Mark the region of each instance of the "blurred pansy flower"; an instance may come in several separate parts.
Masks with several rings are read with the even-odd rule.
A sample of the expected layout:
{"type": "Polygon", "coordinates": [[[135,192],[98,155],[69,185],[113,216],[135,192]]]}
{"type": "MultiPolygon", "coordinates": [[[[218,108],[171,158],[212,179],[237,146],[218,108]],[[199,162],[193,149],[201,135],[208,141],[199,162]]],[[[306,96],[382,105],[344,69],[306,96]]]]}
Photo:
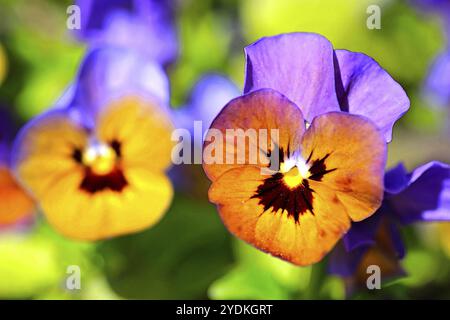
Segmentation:
{"type": "Polygon", "coordinates": [[[450,0],[412,0],[417,7],[425,12],[428,12],[436,14],[440,17],[443,23],[444,32],[447,40],[446,47],[443,52],[438,55],[431,66],[426,80],[424,86],[424,96],[436,106],[444,107],[445,106],[450,106],[450,0]]]}
{"type": "Polygon", "coordinates": [[[172,62],[176,58],[178,49],[176,29],[173,19],[174,11],[174,1],[170,0],[165,1],[155,0],[77,0],[76,3],[80,8],[81,16],[81,29],[77,31],[77,36],[81,39],[90,43],[90,45],[96,46],[111,45],[137,49],[141,51],[149,57],[162,64],[166,64],[172,62]]]}
{"type": "Polygon", "coordinates": [[[229,230],[235,235],[262,250],[299,265],[308,265],[319,261],[350,228],[351,221],[361,221],[372,215],[380,207],[383,194],[383,177],[386,158],[386,141],[390,141],[393,123],[409,108],[409,101],[404,91],[375,61],[363,54],[334,49],[327,39],[317,34],[297,33],[265,38],[245,48],[247,62],[244,95],[231,101],[213,121],[204,146],[204,154],[214,149],[217,162],[204,162],[203,167],[212,184],[209,193],[209,200],[216,204],[222,219],[229,230]],[[279,133],[276,149],[270,139],[259,143],[272,148],[266,153],[259,150],[257,163],[251,163],[250,146],[244,150],[235,145],[236,139],[226,137],[227,129],[241,129],[243,135],[247,129],[266,130],[278,129],[279,133]],[[218,129],[226,138],[222,152],[215,151],[212,136],[218,129]],[[270,176],[263,174],[261,169],[271,167],[271,153],[278,149],[279,153],[277,168],[270,176]],[[230,164],[226,160],[245,151],[245,162],[230,164]]]}
{"type": "Polygon", "coordinates": [[[435,60],[429,71],[429,74],[425,82],[424,89],[424,94],[426,98],[434,104],[432,105],[443,107],[450,106],[450,48],[444,52],[439,55],[435,60]]]}
{"type": "Polygon", "coordinates": [[[14,138],[15,129],[12,120],[7,111],[0,109],[0,231],[2,230],[24,226],[28,225],[34,216],[35,208],[33,201],[23,188],[19,185],[14,176],[10,166],[11,148],[11,144],[14,138]]]}
{"type": "Polygon", "coordinates": [[[234,83],[226,77],[219,74],[207,74],[202,77],[195,85],[191,91],[190,96],[186,105],[174,111],[174,122],[178,128],[184,128],[193,132],[194,121],[201,121],[204,128],[209,128],[213,120],[219,113],[222,108],[232,99],[240,95],[240,91],[234,83]]]}
{"type": "Polygon", "coordinates": [[[90,52],[83,64],[76,82],[55,108],[31,121],[22,131],[17,139],[14,151],[14,165],[19,178],[33,193],[50,223],[63,234],[76,239],[95,240],[142,230],[156,223],[166,211],[172,199],[172,185],[164,173],[170,164],[170,155],[172,144],[170,137],[172,130],[168,106],[168,79],[160,67],[135,52],[120,49],[104,48],[90,52]]]}
{"type": "Polygon", "coordinates": [[[365,285],[367,277],[367,267],[371,265],[379,265],[383,279],[387,279],[404,274],[399,261],[406,253],[399,233],[398,226],[419,222],[444,221],[450,221],[450,166],[439,162],[431,162],[416,168],[413,172],[408,173],[402,163],[385,174],[385,194],[382,206],[372,217],[361,222],[354,223],[349,231],[331,255],[329,268],[331,273],[344,277],[350,286],[365,285]]]}
{"type": "Polygon", "coordinates": [[[445,31],[449,34],[450,30],[450,1],[446,0],[410,0],[414,5],[419,8],[425,12],[428,12],[440,15],[443,19],[445,31]]]}

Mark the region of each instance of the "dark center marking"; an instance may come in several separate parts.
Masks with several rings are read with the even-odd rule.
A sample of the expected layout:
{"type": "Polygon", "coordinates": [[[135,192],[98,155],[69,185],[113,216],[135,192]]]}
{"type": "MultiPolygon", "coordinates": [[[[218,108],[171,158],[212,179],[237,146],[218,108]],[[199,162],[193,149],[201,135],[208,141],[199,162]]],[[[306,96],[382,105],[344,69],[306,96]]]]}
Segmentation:
{"type": "MultiPolygon", "coordinates": [[[[123,172],[122,168],[117,164],[109,173],[101,175],[95,173],[90,167],[83,164],[83,151],[79,148],[75,148],[73,152],[72,157],[75,161],[84,167],[84,176],[82,181],[79,187],[79,189],[89,193],[94,194],[101,191],[110,190],[116,192],[121,192],[124,188],[128,186],[128,182],[123,172]]],[[[122,154],[121,143],[116,140],[112,140],[109,144],[116,154],[117,158],[120,158],[122,154]]]]}
{"type": "MultiPolygon", "coordinates": [[[[336,168],[331,169],[327,169],[325,161],[331,155],[328,154],[322,158],[311,161],[313,154],[312,151],[306,162],[310,166],[309,169],[310,176],[302,181],[298,186],[291,188],[283,181],[284,173],[278,172],[267,178],[258,187],[251,199],[259,199],[259,204],[264,206],[264,212],[270,209],[274,213],[281,209],[283,212],[287,212],[288,217],[292,217],[298,224],[300,216],[308,211],[314,215],[314,190],[310,188],[308,180],[321,181],[324,175],[336,170],[336,168]]],[[[279,156],[280,164],[292,155],[288,152],[286,158],[282,148],[279,148],[279,156]]],[[[270,151],[268,155],[270,158],[270,151]]]]}
{"type": "Polygon", "coordinates": [[[92,172],[90,168],[87,167],[85,170],[85,174],[80,186],[80,189],[92,194],[102,191],[106,190],[110,190],[116,192],[121,192],[128,184],[128,183],[121,169],[117,168],[105,175],[98,175],[92,172]]]}

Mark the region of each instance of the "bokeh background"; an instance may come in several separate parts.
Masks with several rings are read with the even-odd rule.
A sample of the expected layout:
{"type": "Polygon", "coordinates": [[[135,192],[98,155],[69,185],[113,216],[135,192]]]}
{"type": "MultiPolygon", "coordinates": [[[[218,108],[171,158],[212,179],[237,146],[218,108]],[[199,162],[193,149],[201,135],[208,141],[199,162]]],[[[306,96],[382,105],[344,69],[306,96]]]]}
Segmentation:
{"type": "MultiPolygon", "coordinates": [[[[199,167],[195,167],[189,177],[196,187],[178,188],[170,210],[157,226],[141,233],[93,243],[76,242],[60,236],[39,215],[31,226],[15,231],[0,231],[0,298],[65,299],[309,299],[450,298],[450,226],[427,224],[404,227],[402,231],[408,251],[402,264],[408,276],[385,283],[382,290],[363,290],[346,297],[344,280],[326,273],[326,259],[315,266],[299,268],[260,252],[229,235],[206,196],[208,184],[199,167]],[[65,290],[66,270],[69,265],[80,265],[82,289],[74,291],[65,290]]],[[[363,52],[375,58],[406,90],[411,100],[411,110],[396,124],[393,141],[389,148],[389,167],[403,160],[409,170],[430,160],[450,161],[450,123],[449,110],[435,106],[422,97],[422,86],[434,57],[447,46],[442,24],[437,16],[417,10],[406,0],[179,0],[176,4],[176,20],[180,44],[179,59],[167,69],[171,80],[172,104],[174,108],[185,104],[193,85],[204,73],[213,72],[226,75],[242,88],[244,77],[244,62],[243,47],[264,36],[293,31],[307,31],[321,33],[331,40],[335,47],[363,52]],[[366,27],[367,7],[377,3],[382,9],[381,30],[370,30],[366,27]]],[[[22,124],[51,106],[73,79],[87,47],[75,39],[66,28],[66,8],[73,2],[57,0],[0,0],[0,104],[11,111],[17,124],[22,124]]]]}

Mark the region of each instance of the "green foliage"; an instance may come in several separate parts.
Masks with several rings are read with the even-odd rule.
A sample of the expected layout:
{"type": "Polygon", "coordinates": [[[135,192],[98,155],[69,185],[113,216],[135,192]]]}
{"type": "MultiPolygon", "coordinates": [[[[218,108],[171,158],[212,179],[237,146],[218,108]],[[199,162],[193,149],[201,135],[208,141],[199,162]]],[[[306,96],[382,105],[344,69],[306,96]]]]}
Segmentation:
{"type": "Polygon", "coordinates": [[[71,293],[65,290],[66,271],[68,266],[73,265],[79,266],[82,272],[82,281],[87,284],[95,269],[95,245],[72,241],[56,233],[46,224],[41,221],[37,221],[36,225],[32,226],[29,232],[21,234],[15,233],[4,233],[0,235],[0,274],[2,275],[0,283],[0,298],[35,298],[46,297],[51,293],[52,298],[58,299],[64,297],[78,297],[77,292],[71,293]]]}
{"type": "Polygon", "coordinates": [[[262,252],[240,241],[235,241],[234,251],[238,261],[232,270],[229,271],[225,276],[213,283],[209,291],[209,296],[214,299],[287,299],[292,298],[301,292],[306,290],[309,284],[311,273],[311,267],[298,267],[262,252]]]}
{"type": "Polygon", "coordinates": [[[209,284],[229,269],[232,263],[232,256],[229,236],[211,205],[194,201],[181,195],[176,195],[172,207],[160,223],[153,228],[138,234],[105,241],[100,247],[99,251],[105,261],[104,270],[113,289],[121,296],[125,298],[150,299],[181,299],[206,298],[206,294],[209,284]]]}

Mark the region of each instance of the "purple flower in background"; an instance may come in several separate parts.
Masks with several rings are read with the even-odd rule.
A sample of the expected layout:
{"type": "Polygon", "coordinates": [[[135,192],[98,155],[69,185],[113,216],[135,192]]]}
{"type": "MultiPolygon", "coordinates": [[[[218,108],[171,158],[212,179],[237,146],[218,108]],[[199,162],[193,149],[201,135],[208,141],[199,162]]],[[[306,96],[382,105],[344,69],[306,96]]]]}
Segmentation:
{"type": "Polygon", "coordinates": [[[450,106],[450,48],[448,50],[440,54],[435,60],[429,71],[429,74],[425,82],[424,89],[424,93],[425,97],[429,99],[434,105],[443,107],[450,106]]]}
{"type": "Polygon", "coordinates": [[[226,77],[218,74],[210,74],[204,76],[196,83],[191,92],[190,96],[186,105],[174,111],[174,120],[177,128],[184,128],[190,130],[192,134],[194,121],[202,121],[203,128],[209,128],[213,120],[219,113],[222,108],[232,99],[240,95],[240,91],[234,83],[226,77]]]}
{"type": "Polygon", "coordinates": [[[85,58],[75,82],[57,103],[58,107],[74,109],[74,113],[78,113],[86,125],[92,126],[91,122],[102,109],[113,101],[130,94],[139,96],[156,102],[160,111],[170,116],[169,102],[170,98],[169,80],[166,73],[160,65],[141,52],[124,48],[103,47],[91,51],[85,58]]]}
{"type": "MultiPolygon", "coordinates": [[[[209,74],[204,76],[196,83],[191,92],[187,104],[173,111],[173,118],[176,128],[188,130],[192,137],[191,144],[191,149],[195,152],[190,156],[194,160],[194,154],[202,155],[203,131],[209,128],[212,122],[226,104],[234,98],[240,95],[240,91],[236,85],[225,76],[217,74],[209,74]],[[194,132],[194,121],[201,121],[201,131],[194,132]]],[[[176,188],[204,198],[209,185],[208,181],[204,176],[202,168],[196,165],[190,165],[186,166],[173,166],[169,174],[176,188]]]]}
{"type": "Polygon", "coordinates": [[[449,35],[450,27],[450,0],[410,0],[414,5],[420,9],[426,12],[437,14],[442,17],[444,25],[445,30],[449,35]]]}
{"type": "Polygon", "coordinates": [[[264,88],[271,88],[281,93],[300,107],[306,121],[311,123],[314,117],[332,111],[341,111],[369,118],[375,123],[384,135],[387,142],[391,141],[393,124],[409,109],[409,99],[400,85],[375,61],[365,54],[342,50],[334,50],[331,43],[321,35],[309,33],[293,33],[264,38],[245,48],[246,58],[246,76],[244,94],[264,88]]]}
{"type": "Polygon", "coordinates": [[[370,218],[360,222],[354,223],[349,231],[344,237],[342,242],[336,247],[331,256],[329,270],[333,274],[364,283],[367,276],[365,266],[372,264],[379,265],[385,277],[395,276],[403,273],[398,260],[403,258],[405,251],[398,228],[399,225],[405,225],[417,222],[450,221],[450,166],[439,162],[431,162],[416,168],[413,172],[408,173],[402,163],[385,174],[385,197],[379,210],[370,218]]]}
{"type": "Polygon", "coordinates": [[[446,47],[442,53],[440,53],[431,66],[426,80],[424,86],[424,96],[435,105],[443,107],[450,106],[450,0],[412,0],[413,4],[418,8],[423,11],[438,15],[442,21],[445,34],[447,40],[446,47]]]}
{"type": "Polygon", "coordinates": [[[2,108],[0,108],[0,165],[9,166],[10,156],[10,145],[14,138],[15,130],[12,120],[8,112],[2,108]]]}
{"type": "Polygon", "coordinates": [[[77,36],[81,39],[88,42],[93,46],[111,45],[137,49],[141,51],[158,62],[165,65],[171,62],[176,58],[178,49],[176,30],[173,17],[174,15],[173,0],[164,1],[160,0],[77,0],[76,4],[80,7],[81,15],[81,30],[77,31],[77,36]]]}

